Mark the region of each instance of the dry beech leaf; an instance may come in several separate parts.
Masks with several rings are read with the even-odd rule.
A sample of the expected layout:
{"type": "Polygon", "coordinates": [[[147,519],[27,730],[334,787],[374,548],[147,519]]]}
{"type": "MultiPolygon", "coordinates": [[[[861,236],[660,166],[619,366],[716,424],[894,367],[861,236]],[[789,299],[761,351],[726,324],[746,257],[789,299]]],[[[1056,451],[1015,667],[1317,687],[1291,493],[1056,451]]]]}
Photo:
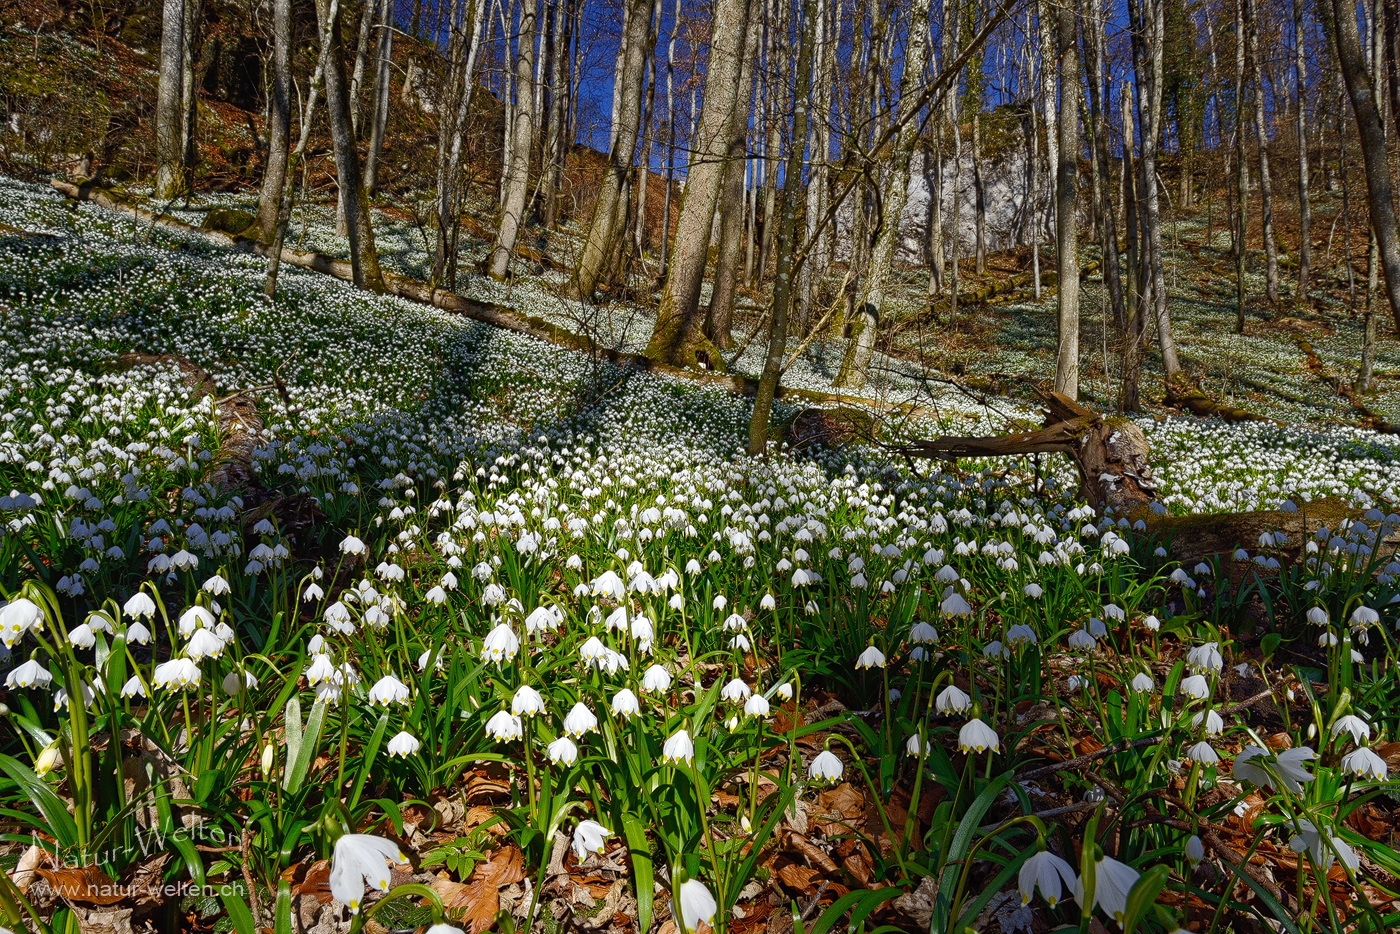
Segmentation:
{"type": "Polygon", "coordinates": [[[822,874],[817,870],[802,866],[795,863],[789,863],[777,869],[777,877],[786,886],[797,891],[805,893],[809,891],[822,874]]]}
{"type": "Polygon", "coordinates": [[[809,865],[829,873],[835,873],[838,867],[834,860],[823,850],[803,835],[794,832],[787,835],[786,846],[788,850],[801,856],[809,865]]]}
{"type": "Polygon", "coordinates": [[[35,871],[46,881],[58,896],[67,902],[103,906],[113,905],[124,900],[125,892],[95,864],[79,868],[62,868],[55,870],[36,866],[35,871]]]}

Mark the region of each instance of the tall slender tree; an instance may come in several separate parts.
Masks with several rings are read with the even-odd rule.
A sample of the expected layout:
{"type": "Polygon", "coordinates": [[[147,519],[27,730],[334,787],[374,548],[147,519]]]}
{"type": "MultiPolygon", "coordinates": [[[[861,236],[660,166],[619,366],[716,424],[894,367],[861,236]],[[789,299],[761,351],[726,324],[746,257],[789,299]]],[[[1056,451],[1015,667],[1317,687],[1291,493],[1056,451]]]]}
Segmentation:
{"type": "Polygon", "coordinates": [[[153,197],[159,200],[173,200],[185,191],[185,175],[183,169],[182,116],[182,59],[184,48],[185,0],[164,0],[162,7],[162,26],[157,97],[155,113],[156,177],[153,197]]]}
{"type": "Polygon", "coordinates": [[[490,275],[497,280],[505,279],[525,213],[531,162],[531,149],[535,134],[534,56],[538,0],[521,0],[515,61],[515,98],[511,134],[511,149],[506,175],[503,181],[504,201],[499,225],[489,264],[490,275]]]}
{"type": "Polygon", "coordinates": [[[253,230],[262,241],[271,242],[276,234],[287,167],[291,117],[290,90],[290,53],[292,41],[292,0],[273,0],[273,21],[272,78],[269,86],[268,115],[268,150],[260,192],[258,213],[253,230]]]}
{"type": "Polygon", "coordinates": [[[1057,320],[1057,351],[1054,389],[1072,399],[1077,399],[1079,382],[1079,269],[1077,249],[1078,206],[1077,183],[1079,152],[1079,77],[1075,11],[1073,5],[1061,2],[1056,11],[1057,67],[1060,96],[1057,118],[1059,158],[1056,185],[1056,250],[1058,279],[1057,320]]]}

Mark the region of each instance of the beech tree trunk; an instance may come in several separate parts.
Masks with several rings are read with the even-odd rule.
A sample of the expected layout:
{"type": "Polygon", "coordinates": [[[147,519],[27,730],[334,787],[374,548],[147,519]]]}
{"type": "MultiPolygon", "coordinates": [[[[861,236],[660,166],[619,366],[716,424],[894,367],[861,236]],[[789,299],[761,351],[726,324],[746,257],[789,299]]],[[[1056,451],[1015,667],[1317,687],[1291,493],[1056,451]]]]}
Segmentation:
{"type": "Polygon", "coordinates": [[[1060,94],[1058,117],[1058,159],[1056,188],[1057,325],[1058,337],[1056,367],[1054,383],[1055,391],[1073,400],[1077,399],[1079,379],[1079,267],[1077,253],[1077,227],[1078,221],[1077,174],[1079,151],[1079,121],[1078,117],[1079,81],[1074,6],[1063,2],[1056,11],[1057,65],[1060,94]]]}
{"type": "Polygon", "coordinates": [[[1322,5],[1328,15],[1329,27],[1361,140],[1372,229],[1377,237],[1381,266],[1385,276],[1387,293],[1396,326],[1400,330],[1400,240],[1394,204],[1394,189],[1385,146],[1385,132],[1364,61],[1353,7],[1348,0],[1326,0],[1322,5]]]}
{"type": "Polygon", "coordinates": [[[1271,305],[1279,302],[1279,271],[1277,246],[1274,231],[1272,185],[1268,152],[1268,137],[1265,119],[1262,71],[1259,55],[1259,27],[1257,10],[1249,0],[1243,0],[1246,4],[1246,33],[1252,65],[1253,116],[1258,155],[1261,203],[1261,222],[1266,258],[1266,295],[1271,305]]]}
{"type": "Polygon", "coordinates": [[[789,311],[792,300],[793,259],[796,246],[797,219],[796,212],[803,157],[803,145],[808,133],[812,63],[817,17],[815,0],[804,0],[802,11],[803,18],[793,98],[793,144],[789,150],[783,178],[782,216],[777,237],[777,256],[772,315],[766,359],[757,389],[750,423],[748,451],[751,456],[765,453],[773,400],[777,390],[786,344],[789,311]]]}
{"type": "Polygon", "coordinates": [[[698,135],[692,142],[692,152],[669,269],[663,288],[654,329],[644,355],[650,358],[680,366],[696,366],[704,361],[703,353],[716,368],[723,365],[718,353],[703,333],[703,322],[698,305],[715,212],[726,169],[731,161],[730,134],[735,98],[738,94],[749,9],[748,0],[718,0],[715,10],[698,135]]]}
{"type": "Polygon", "coordinates": [[[157,201],[170,201],[180,196],[184,190],[182,127],[182,60],[184,45],[185,0],[164,0],[162,7],[162,25],[158,87],[155,117],[156,157],[156,178],[153,196],[157,201]]]}
{"type": "Polygon", "coordinates": [[[383,277],[379,266],[367,196],[364,188],[349,107],[344,57],[337,23],[339,8],[332,0],[317,0],[316,6],[322,41],[328,45],[324,78],[328,114],[341,202],[344,206],[352,269],[352,281],[358,287],[378,292],[384,291],[383,277]]]}
{"type": "Polygon", "coordinates": [[[377,188],[379,162],[382,154],[390,98],[390,81],[392,57],[392,40],[394,31],[393,0],[383,0],[375,77],[371,130],[366,165],[366,189],[371,196],[377,188]]]}
{"type": "Polygon", "coordinates": [[[490,275],[498,281],[505,279],[525,212],[535,123],[533,86],[537,0],[521,0],[515,64],[515,99],[510,158],[504,185],[504,203],[496,240],[492,250],[489,268],[490,275]]]}
{"type": "Polygon", "coordinates": [[[465,19],[454,26],[449,42],[448,94],[439,110],[439,134],[437,154],[436,242],[431,280],[435,285],[447,281],[449,288],[454,287],[455,267],[451,251],[457,225],[457,189],[465,124],[475,82],[473,78],[481,31],[487,16],[487,0],[471,0],[465,19]]]}
{"type": "Polygon", "coordinates": [[[1309,200],[1309,161],[1308,157],[1306,92],[1307,80],[1303,25],[1303,0],[1293,0],[1294,48],[1294,68],[1296,99],[1295,123],[1297,138],[1299,225],[1298,281],[1295,299],[1300,304],[1306,304],[1309,286],[1311,259],[1311,216],[1309,200]]]}
{"type": "MultiPolygon", "coordinates": [[[[1103,280],[1108,292],[1114,324],[1120,346],[1120,359],[1124,355],[1131,340],[1125,311],[1117,234],[1117,221],[1111,198],[1106,113],[1107,98],[1104,75],[1103,26],[1103,11],[1099,0],[1082,0],[1081,7],[1084,26],[1084,39],[1089,58],[1091,72],[1087,83],[1091,125],[1093,157],[1100,177],[1099,206],[1103,280]]],[[[1120,408],[1124,400],[1120,397],[1120,408]]]]}
{"type": "Polygon", "coordinates": [[[290,97],[290,70],[289,59],[292,40],[292,0],[273,0],[273,29],[272,78],[269,89],[269,147],[259,199],[259,207],[254,229],[261,240],[271,242],[276,235],[282,196],[286,181],[291,114],[290,97]]]}
{"type": "Polygon", "coordinates": [[[571,298],[583,301],[592,301],[619,235],[617,207],[631,170],[637,139],[646,54],[645,41],[649,28],[650,0],[629,0],[627,31],[622,41],[626,49],[618,107],[616,143],[610,149],[607,166],[596,198],[593,217],[570,288],[571,298]]]}

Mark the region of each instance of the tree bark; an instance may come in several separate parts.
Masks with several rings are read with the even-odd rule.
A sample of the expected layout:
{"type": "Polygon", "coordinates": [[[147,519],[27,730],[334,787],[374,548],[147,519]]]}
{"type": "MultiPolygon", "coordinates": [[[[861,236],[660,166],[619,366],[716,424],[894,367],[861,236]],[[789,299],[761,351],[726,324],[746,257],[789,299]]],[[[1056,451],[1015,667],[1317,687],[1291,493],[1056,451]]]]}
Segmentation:
{"type": "Polygon", "coordinates": [[[730,155],[730,130],[740,76],[749,8],[748,0],[718,0],[714,17],[698,136],[692,144],[694,154],[690,162],[668,274],[663,288],[656,323],[644,355],[679,366],[698,366],[704,353],[717,369],[723,362],[704,334],[698,304],[718,198],[730,155]]]}
{"type": "Polygon", "coordinates": [[[1124,136],[1122,174],[1126,261],[1126,293],[1124,297],[1125,330],[1127,337],[1122,353],[1122,380],[1119,406],[1125,413],[1140,412],[1140,385],[1141,363],[1145,345],[1147,310],[1142,300],[1141,287],[1141,222],[1139,216],[1140,201],[1137,192],[1137,171],[1135,163],[1131,93],[1125,77],[1120,88],[1120,119],[1124,136]]]}
{"type": "Polygon", "coordinates": [[[1246,19],[1244,10],[1245,0],[1235,0],[1236,61],[1234,134],[1236,167],[1236,211],[1234,217],[1234,234],[1236,273],[1236,315],[1235,334],[1244,334],[1246,326],[1246,299],[1245,278],[1247,266],[1248,203],[1247,146],[1245,139],[1245,100],[1249,89],[1245,83],[1246,65],[1246,19]]]}
{"type": "Polygon", "coordinates": [[[1078,221],[1077,176],[1079,149],[1079,121],[1078,117],[1079,81],[1074,6],[1062,2],[1056,13],[1058,83],[1060,88],[1058,119],[1058,143],[1059,157],[1056,186],[1056,249],[1058,280],[1057,317],[1058,342],[1054,390],[1073,400],[1077,400],[1079,379],[1079,267],[1077,253],[1077,227],[1078,221]]]}
{"type": "Polygon", "coordinates": [[[1311,258],[1311,215],[1309,199],[1309,163],[1307,137],[1306,96],[1307,78],[1304,39],[1303,0],[1293,0],[1294,48],[1294,69],[1296,100],[1295,124],[1297,137],[1299,228],[1298,280],[1295,298],[1299,304],[1306,304],[1309,285],[1311,258]]]}
{"type": "Polygon", "coordinates": [[[792,296],[793,259],[796,243],[796,217],[797,191],[800,184],[804,144],[808,134],[808,109],[817,14],[815,0],[804,0],[802,31],[799,47],[793,103],[793,141],[784,171],[783,212],[777,239],[776,279],[774,284],[773,313],[765,362],[756,392],[749,433],[748,451],[751,456],[765,453],[772,405],[778,387],[781,366],[786,347],[788,314],[792,296]]]}
{"type": "Polygon", "coordinates": [[[1091,72],[1087,83],[1091,126],[1093,157],[1097,165],[1101,183],[1099,187],[1099,206],[1103,280],[1109,295],[1112,315],[1120,347],[1120,358],[1131,340],[1125,312],[1117,234],[1117,224],[1110,191],[1106,109],[1107,96],[1105,87],[1103,41],[1103,11],[1099,0],[1081,0],[1081,11],[1084,27],[1084,43],[1089,56],[1091,72]]]}
{"type": "Polygon", "coordinates": [[[345,215],[352,265],[352,280],[357,287],[379,292],[384,290],[383,277],[379,266],[367,196],[362,182],[359,159],[350,115],[343,55],[337,20],[339,8],[330,0],[317,0],[316,6],[322,41],[328,44],[324,77],[328,113],[341,201],[346,207],[345,215]]]}
{"type": "Polygon", "coordinates": [[[378,170],[386,131],[390,96],[390,81],[392,57],[392,40],[394,31],[393,0],[383,0],[374,90],[372,120],[366,166],[366,189],[371,196],[377,188],[378,170]]]}
{"type": "Polygon", "coordinates": [[[290,70],[289,59],[292,40],[292,0],[273,0],[273,26],[272,79],[269,90],[269,147],[259,199],[259,206],[255,227],[259,239],[270,243],[276,235],[287,169],[291,114],[290,97],[290,70]]]}
{"type": "Polygon", "coordinates": [[[202,28],[202,0],[185,0],[181,56],[181,160],[184,179],[183,190],[186,195],[193,190],[193,178],[198,159],[198,153],[196,144],[198,123],[198,90],[195,72],[201,46],[200,35],[202,28]]]}
{"type": "Polygon", "coordinates": [[[645,40],[649,30],[650,0],[629,0],[628,33],[622,40],[627,47],[622,72],[622,86],[619,102],[617,143],[611,147],[606,168],[596,199],[593,217],[569,291],[574,300],[592,301],[618,237],[618,202],[626,186],[627,177],[631,170],[639,129],[639,119],[646,52],[645,40]]]}
{"type": "Polygon", "coordinates": [[[156,179],[153,196],[157,201],[169,201],[179,197],[185,190],[183,166],[182,123],[182,60],[184,45],[185,0],[164,0],[162,7],[162,26],[158,89],[155,119],[156,155],[156,179]]]}
{"type": "MultiPolygon", "coordinates": [[[[881,195],[882,215],[854,319],[851,323],[851,336],[835,382],[836,386],[859,389],[864,387],[875,347],[879,318],[885,304],[887,280],[900,234],[901,221],[907,201],[911,159],[919,134],[919,126],[914,117],[919,88],[923,85],[929,35],[927,25],[930,0],[912,0],[897,113],[899,128],[893,142],[885,182],[881,195]]],[[[794,139],[794,146],[800,148],[802,142],[794,139]]]]}
{"type": "Polygon", "coordinates": [[[1372,228],[1377,238],[1381,265],[1385,277],[1387,293],[1396,326],[1400,330],[1400,240],[1394,204],[1393,184],[1385,146],[1385,133],[1363,57],[1353,7],[1345,0],[1327,0],[1323,5],[1328,14],[1329,27],[1361,140],[1372,228]]]}
{"type": "Polygon", "coordinates": [[[457,188],[465,123],[475,82],[473,78],[481,31],[487,16],[487,0],[470,0],[469,10],[463,21],[456,23],[449,41],[448,91],[439,110],[439,135],[437,153],[436,242],[431,280],[435,285],[454,278],[451,272],[456,266],[451,261],[449,244],[455,240],[454,232],[457,225],[457,188]]]}
{"type": "Polygon", "coordinates": [[[497,281],[505,279],[518,235],[524,220],[535,122],[533,85],[537,0],[521,0],[515,64],[515,97],[511,151],[505,183],[505,197],[497,236],[492,249],[489,273],[497,281]]]}
{"type": "Polygon", "coordinates": [[[1279,276],[1278,253],[1274,229],[1272,184],[1268,151],[1268,136],[1265,118],[1262,71],[1259,53],[1259,27],[1257,10],[1249,0],[1243,0],[1246,4],[1246,32],[1252,64],[1253,117],[1258,154],[1258,165],[1260,177],[1261,224],[1266,256],[1266,295],[1270,303],[1276,305],[1279,300],[1279,276]]]}
{"type": "MultiPolygon", "coordinates": [[[[729,133],[727,162],[718,209],[720,228],[715,265],[714,282],[705,322],[705,332],[718,348],[726,350],[732,346],[731,326],[739,279],[740,260],[744,237],[744,178],[746,165],[750,91],[753,75],[753,52],[758,44],[759,24],[756,17],[751,17],[747,32],[739,82],[739,92],[735,97],[729,133]]],[[[794,139],[792,145],[800,149],[804,142],[794,139]]]]}

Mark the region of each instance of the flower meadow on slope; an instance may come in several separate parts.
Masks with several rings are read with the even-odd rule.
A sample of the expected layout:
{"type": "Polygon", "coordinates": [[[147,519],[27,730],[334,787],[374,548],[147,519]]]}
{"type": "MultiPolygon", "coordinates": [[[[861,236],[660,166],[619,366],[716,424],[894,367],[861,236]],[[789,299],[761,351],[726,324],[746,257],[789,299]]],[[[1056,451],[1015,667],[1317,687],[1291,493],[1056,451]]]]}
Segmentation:
{"type": "Polygon", "coordinates": [[[1330,930],[1365,915],[1331,892],[1376,890],[1400,864],[1378,833],[1399,717],[1393,675],[1400,567],[1384,543],[1398,528],[1393,445],[1350,430],[1227,428],[1180,419],[1148,424],[1169,510],[1214,512],[1340,497],[1357,511],[1309,538],[1297,563],[1274,531],[1221,560],[1175,565],[1135,518],[1102,515],[1074,500],[1066,472],[1039,492],[1017,471],[909,473],[867,449],[775,449],[767,460],[743,457],[746,404],[726,394],[601,367],[555,348],[289,270],[276,306],[261,299],[259,266],[171,239],[155,249],[86,207],[69,216],[48,195],[9,185],[5,222],[62,236],[0,245],[4,365],[0,496],[0,639],[6,647],[7,768],[0,793],[57,856],[90,862],[115,879],[138,867],[142,853],[110,842],[185,819],[247,843],[216,855],[173,847],[162,873],[236,881],[243,910],[272,911],[283,873],[296,863],[329,860],[329,894],[348,912],[408,899],[454,921],[432,879],[397,866],[411,853],[435,872],[472,876],[443,854],[515,848],[522,859],[517,922],[541,923],[564,882],[549,872],[609,861],[626,869],[638,927],[728,928],[791,899],[911,923],[900,894],[937,884],[939,924],[962,930],[1001,892],[1055,922],[1093,911],[1120,923],[1147,889],[1148,923],[1164,930],[1275,910],[1230,868],[1248,850],[1291,872],[1252,882],[1288,914],[1330,930]],[[175,362],[125,366],[120,354],[182,355],[210,371],[223,394],[282,383],[254,394],[262,420],[250,489],[218,490],[207,481],[222,444],[212,399],[194,399],[175,362]],[[484,811],[440,831],[426,828],[416,802],[444,803],[487,775],[496,783],[484,811]],[[110,780],[130,761],[178,763],[178,776],[134,790],[110,780]]]}

